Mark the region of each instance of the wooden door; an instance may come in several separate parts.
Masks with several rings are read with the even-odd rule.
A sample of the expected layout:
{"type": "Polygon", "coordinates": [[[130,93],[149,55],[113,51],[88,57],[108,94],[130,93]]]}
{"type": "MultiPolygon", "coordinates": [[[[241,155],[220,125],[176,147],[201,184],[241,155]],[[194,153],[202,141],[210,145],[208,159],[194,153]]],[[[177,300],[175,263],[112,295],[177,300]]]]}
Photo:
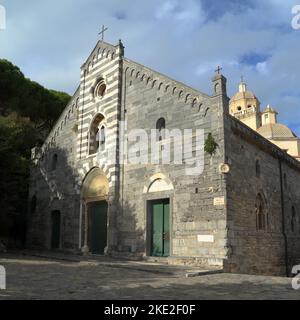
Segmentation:
{"type": "Polygon", "coordinates": [[[94,202],[89,205],[90,225],[90,234],[91,248],[91,252],[95,254],[104,254],[105,247],[107,246],[107,213],[108,205],[106,201],[100,202],[94,202]]]}
{"type": "Polygon", "coordinates": [[[151,255],[154,256],[167,257],[170,253],[170,219],[169,204],[169,200],[158,200],[151,203],[152,236],[151,255]]]}

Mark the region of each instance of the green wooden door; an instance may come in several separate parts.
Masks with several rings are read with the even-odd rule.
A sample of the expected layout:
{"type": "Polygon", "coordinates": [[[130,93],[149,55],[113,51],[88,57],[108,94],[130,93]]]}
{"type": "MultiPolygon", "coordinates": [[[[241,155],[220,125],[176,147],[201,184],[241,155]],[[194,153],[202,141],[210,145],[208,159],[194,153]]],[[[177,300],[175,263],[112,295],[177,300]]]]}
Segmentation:
{"type": "Polygon", "coordinates": [[[108,206],[107,202],[104,201],[100,202],[90,203],[90,213],[89,211],[91,221],[90,225],[91,231],[90,229],[91,239],[91,252],[95,254],[104,254],[104,250],[107,245],[107,210],[108,206]]]}
{"type": "Polygon", "coordinates": [[[61,216],[60,211],[53,211],[51,215],[52,232],[51,239],[51,248],[54,249],[59,249],[60,247],[60,234],[61,216]]]}
{"type": "Polygon", "coordinates": [[[169,256],[170,252],[170,223],[169,204],[169,200],[160,200],[152,202],[151,206],[152,224],[152,248],[151,250],[152,256],[156,256],[165,257],[169,256]]]}
{"type": "Polygon", "coordinates": [[[163,256],[168,257],[170,254],[170,221],[169,206],[169,202],[165,202],[164,205],[164,213],[163,232],[163,256]]]}

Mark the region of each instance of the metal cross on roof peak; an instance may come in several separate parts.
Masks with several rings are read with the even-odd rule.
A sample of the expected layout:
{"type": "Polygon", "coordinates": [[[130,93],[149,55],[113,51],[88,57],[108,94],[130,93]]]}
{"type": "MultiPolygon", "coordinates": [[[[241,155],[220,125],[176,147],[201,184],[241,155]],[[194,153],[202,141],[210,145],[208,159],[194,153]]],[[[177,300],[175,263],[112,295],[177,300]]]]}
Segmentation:
{"type": "Polygon", "coordinates": [[[102,28],[102,29],[99,34],[99,36],[100,34],[102,38],[101,39],[102,43],[104,40],[104,33],[109,29],[103,25],[102,28]]]}
{"type": "Polygon", "coordinates": [[[220,73],[220,72],[223,68],[219,66],[218,66],[216,70],[214,71],[217,72],[219,75],[220,73]]]}

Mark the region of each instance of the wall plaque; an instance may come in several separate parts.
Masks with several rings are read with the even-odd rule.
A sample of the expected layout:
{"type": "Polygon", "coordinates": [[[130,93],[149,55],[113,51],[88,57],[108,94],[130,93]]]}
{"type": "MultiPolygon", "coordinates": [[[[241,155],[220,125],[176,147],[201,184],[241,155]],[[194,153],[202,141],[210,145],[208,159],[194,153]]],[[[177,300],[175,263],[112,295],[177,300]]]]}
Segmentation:
{"type": "Polygon", "coordinates": [[[220,197],[214,198],[214,206],[224,206],[225,204],[225,197],[223,196],[224,197],[220,197]]]}

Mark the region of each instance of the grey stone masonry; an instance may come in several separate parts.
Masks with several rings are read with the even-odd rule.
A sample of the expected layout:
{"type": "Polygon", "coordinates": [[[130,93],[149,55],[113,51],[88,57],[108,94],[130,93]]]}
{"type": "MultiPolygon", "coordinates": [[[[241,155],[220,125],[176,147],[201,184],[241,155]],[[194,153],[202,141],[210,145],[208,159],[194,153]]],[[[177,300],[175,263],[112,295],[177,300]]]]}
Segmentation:
{"type": "Polygon", "coordinates": [[[121,40],[116,46],[100,41],[81,68],[81,75],[79,87],[41,148],[33,150],[29,200],[31,204],[28,214],[28,248],[51,248],[53,233],[52,212],[60,212],[60,242],[58,250],[87,254],[89,252],[91,223],[89,208],[83,191],[87,187],[97,194],[93,200],[108,202],[107,219],[107,244],[104,254],[139,259],[151,259],[153,230],[150,206],[153,201],[167,199],[170,207],[169,254],[164,259],[172,264],[180,263],[197,265],[210,269],[220,268],[232,272],[286,275],[300,258],[300,164],[274,145],[229,115],[226,78],[218,73],[212,78],[212,94],[203,93],[124,57],[124,47],[121,40]],[[173,154],[181,141],[166,137],[155,144],[161,149],[160,159],[155,165],[150,160],[151,143],[144,145],[139,152],[150,161],[137,164],[120,162],[120,154],[126,142],[130,151],[137,143],[126,138],[121,140],[121,123],[126,123],[126,132],[143,129],[151,137],[151,130],[156,129],[161,119],[166,129],[181,132],[192,129],[193,139],[183,149],[183,163],[164,164],[164,149],[173,154]],[[210,133],[217,147],[212,154],[203,151],[205,141],[210,133]],[[196,165],[189,162],[188,156],[189,150],[195,160],[203,165],[203,171],[186,171],[196,165]],[[103,151],[98,140],[101,124],[106,131],[103,151]],[[86,186],[87,182],[96,169],[101,173],[101,178],[86,186]],[[202,130],[204,137],[201,146],[196,144],[196,130],[202,130]],[[109,157],[106,149],[111,150],[109,157]]]}

